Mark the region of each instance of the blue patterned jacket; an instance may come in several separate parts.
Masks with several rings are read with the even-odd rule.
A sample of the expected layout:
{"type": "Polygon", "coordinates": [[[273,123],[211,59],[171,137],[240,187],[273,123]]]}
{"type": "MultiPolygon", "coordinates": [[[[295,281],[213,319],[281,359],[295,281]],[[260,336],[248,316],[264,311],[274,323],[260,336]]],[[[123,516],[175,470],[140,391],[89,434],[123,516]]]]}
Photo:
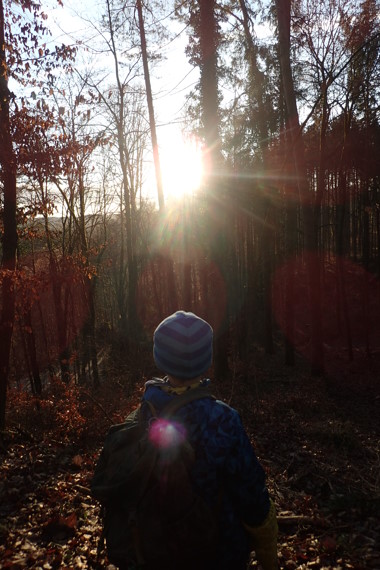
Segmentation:
{"type": "MultiPolygon", "coordinates": [[[[175,413],[176,420],[183,422],[190,442],[196,452],[196,460],[191,473],[192,480],[196,490],[212,507],[216,507],[220,515],[220,558],[214,566],[220,570],[244,570],[246,566],[250,550],[247,536],[242,523],[252,526],[260,525],[268,515],[270,505],[268,493],[265,483],[265,473],[256,456],[237,411],[221,401],[205,398],[188,403],[175,413]]],[[[149,401],[158,412],[175,396],[170,390],[170,386],[167,380],[154,379],[146,383],[143,401],[149,401]]],[[[210,381],[201,381],[206,386],[210,381]]]]}

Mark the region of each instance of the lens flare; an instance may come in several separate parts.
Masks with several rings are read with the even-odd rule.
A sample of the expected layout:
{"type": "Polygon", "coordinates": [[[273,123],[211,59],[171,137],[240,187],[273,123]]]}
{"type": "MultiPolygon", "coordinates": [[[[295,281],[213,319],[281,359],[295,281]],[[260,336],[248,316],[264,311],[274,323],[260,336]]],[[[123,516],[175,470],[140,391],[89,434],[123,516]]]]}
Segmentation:
{"type": "Polygon", "coordinates": [[[186,440],[186,431],[183,425],[182,425],[177,422],[170,421],[165,419],[158,419],[153,421],[149,430],[149,438],[154,446],[162,450],[167,450],[177,448],[186,440]]]}

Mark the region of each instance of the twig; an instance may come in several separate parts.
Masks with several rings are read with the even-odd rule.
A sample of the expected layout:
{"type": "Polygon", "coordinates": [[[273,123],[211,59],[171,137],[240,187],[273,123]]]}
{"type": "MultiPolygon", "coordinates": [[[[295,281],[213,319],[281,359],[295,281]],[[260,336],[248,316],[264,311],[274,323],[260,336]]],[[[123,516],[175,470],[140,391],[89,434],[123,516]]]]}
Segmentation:
{"type": "Polygon", "coordinates": [[[113,419],[111,417],[108,413],[100,403],[90,393],[83,389],[82,388],[82,393],[90,398],[93,403],[103,412],[106,417],[110,422],[111,423],[113,423],[113,419]]]}
{"type": "Polygon", "coordinates": [[[75,484],[74,486],[74,490],[75,489],[80,492],[80,493],[88,496],[92,496],[90,488],[77,484],[75,484]]]}
{"type": "MultiPolygon", "coordinates": [[[[21,426],[13,422],[9,422],[12,426],[13,431],[17,432],[29,441],[33,443],[37,442],[36,441],[36,438],[28,431],[23,428],[21,428],[21,426]]],[[[11,430],[8,431],[11,432],[11,430]]]]}
{"type": "Polygon", "coordinates": [[[326,520],[324,519],[301,515],[278,515],[277,518],[279,525],[291,525],[297,523],[306,523],[304,524],[326,527],[326,520]]]}

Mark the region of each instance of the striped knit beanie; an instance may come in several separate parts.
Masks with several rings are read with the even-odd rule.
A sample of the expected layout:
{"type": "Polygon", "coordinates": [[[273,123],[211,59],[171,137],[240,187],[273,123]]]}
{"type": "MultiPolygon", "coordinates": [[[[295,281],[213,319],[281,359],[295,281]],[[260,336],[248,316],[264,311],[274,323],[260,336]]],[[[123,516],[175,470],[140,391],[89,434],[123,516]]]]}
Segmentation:
{"type": "Polygon", "coordinates": [[[212,328],[208,323],[191,312],[178,311],[161,322],[156,329],[153,337],[154,343],[153,354],[155,363],[160,370],[165,373],[182,380],[193,379],[207,371],[212,362],[212,354],[213,332],[212,328]]]}

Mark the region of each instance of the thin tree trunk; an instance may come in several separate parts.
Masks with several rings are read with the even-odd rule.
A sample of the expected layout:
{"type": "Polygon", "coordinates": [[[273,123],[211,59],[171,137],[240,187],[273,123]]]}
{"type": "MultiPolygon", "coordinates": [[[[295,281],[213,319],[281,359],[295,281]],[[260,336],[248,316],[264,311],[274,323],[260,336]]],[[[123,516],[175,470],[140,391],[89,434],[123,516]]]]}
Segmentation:
{"type": "MultiPolygon", "coordinates": [[[[295,332],[295,300],[294,296],[295,274],[294,264],[290,262],[286,273],[285,290],[285,333],[286,337],[285,344],[285,363],[292,367],[295,363],[295,352],[294,348],[295,332]]],[[[285,234],[286,244],[285,248],[287,256],[291,260],[295,258],[296,252],[296,236],[297,218],[296,203],[286,196],[286,225],[285,234]]]]}
{"type": "Polygon", "coordinates": [[[26,336],[26,343],[28,355],[32,376],[33,388],[33,392],[36,394],[41,395],[42,391],[42,386],[39,367],[38,362],[36,349],[35,336],[32,324],[31,308],[29,307],[26,311],[24,318],[26,329],[26,333],[22,333],[26,336]]]}
{"type": "MultiPolygon", "coordinates": [[[[153,101],[148,60],[144,21],[141,0],[137,0],[136,5],[139,23],[140,40],[146,91],[149,120],[154,162],[157,190],[159,208],[161,216],[164,216],[165,204],[160,161],[153,101]]],[[[163,272],[164,278],[167,283],[166,290],[168,294],[167,298],[168,308],[170,312],[176,309],[177,301],[177,294],[175,285],[173,259],[164,256],[163,272]]]]}
{"type": "MultiPolygon", "coordinates": [[[[263,218],[262,222],[263,224],[261,237],[263,256],[263,276],[265,311],[265,349],[267,354],[274,353],[273,334],[272,309],[272,289],[271,289],[273,265],[274,236],[273,221],[273,204],[268,195],[270,191],[268,185],[261,181],[260,188],[260,194],[256,196],[256,201],[260,200],[262,204],[263,218]]],[[[269,137],[268,139],[267,117],[270,112],[268,105],[264,103],[264,95],[263,91],[265,78],[264,73],[260,70],[257,59],[258,55],[258,51],[251,34],[249,26],[249,17],[246,5],[245,0],[239,0],[240,6],[243,16],[243,25],[245,37],[247,45],[247,57],[249,65],[250,75],[250,90],[254,95],[257,104],[258,112],[254,119],[257,121],[261,159],[263,171],[262,181],[266,180],[266,175],[267,170],[266,159],[269,137]]],[[[250,315],[250,319],[254,320],[254,315],[250,315]]]]}
{"type": "MultiPolygon", "coordinates": [[[[94,299],[97,280],[95,276],[92,278],[85,276],[85,281],[87,297],[88,315],[85,329],[87,338],[84,339],[86,354],[88,351],[88,358],[91,363],[92,379],[95,388],[99,387],[100,382],[99,379],[97,355],[96,336],[96,312],[94,299]]],[[[80,234],[81,252],[86,262],[87,269],[89,265],[89,259],[88,242],[86,232],[85,191],[82,165],[80,161],[77,168],[78,172],[78,178],[80,210],[80,234]]]]}
{"type": "Polygon", "coordinates": [[[138,14],[140,38],[144,75],[147,99],[150,129],[152,143],[155,172],[159,207],[160,211],[164,211],[164,197],[162,181],[162,177],[159,154],[158,144],[156,130],[156,125],[154,113],[153,99],[150,78],[147,51],[147,47],[141,0],[137,0],[136,5],[138,14]]]}
{"type": "MultiPolygon", "coordinates": [[[[129,184],[127,166],[128,150],[126,146],[124,129],[125,111],[125,90],[120,77],[118,56],[115,41],[115,34],[113,26],[112,13],[110,0],[107,0],[108,23],[109,27],[111,48],[113,58],[119,103],[118,114],[115,113],[115,118],[117,129],[117,141],[118,145],[119,161],[122,173],[126,234],[125,238],[128,275],[127,290],[127,317],[126,322],[127,326],[126,343],[128,351],[134,342],[139,339],[139,333],[136,306],[137,279],[138,275],[137,268],[137,262],[134,247],[135,242],[133,216],[133,203],[132,190],[129,184]]],[[[126,317],[123,314],[122,319],[126,317]]]]}
{"type": "Polygon", "coordinates": [[[294,191],[287,175],[293,162],[293,156],[289,151],[291,146],[287,140],[287,135],[285,127],[286,121],[286,111],[283,99],[283,91],[280,80],[280,88],[281,132],[281,146],[287,150],[285,161],[284,191],[285,207],[285,254],[287,259],[291,261],[287,268],[284,286],[285,286],[285,364],[291,366],[295,366],[295,297],[294,293],[295,289],[295,265],[291,260],[295,260],[297,253],[297,214],[298,202],[297,195],[294,191]]]}
{"type": "MultiPolygon", "coordinates": [[[[338,298],[337,302],[338,310],[342,307],[342,313],[349,357],[350,362],[354,359],[351,328],[346,288],[346,280],[344,266],[344,258],[348,248],[350,252],[350,244],[346,242],[345,238],[347,221],[347,205],[349,205],[349,197],[347,193],[347,177],[346,170],[347,141],[350,128],[351,118],[348,111],[346,109],[344,120],[343,142],[340,159],[340,166],[338,171],[339,197],[339,202],[337,206],[337,228],[336,232],[337,248],[337,290],[338,298]]],[[[338,322],[340,326],[340,311],[338,314],[338,322]]]]}
{"type": "Polygon", "coordinates": [[[8,377],[9,373],[10,355],[15,312],[14,274],[16,266],[17,236],[16,211],[16,158],[13,148],[10,126],[9,104],[10,100],[10,92],[8,86],[8,71],[5,50],[5,28],[3,0],[0,0],[0,162],[4,196],[3,209],[3,226],[1,270],[4,271],[1,284],[1,296],[2,302],[0,320],[0,431],[5,429],[5,417],[8,377]]]}
{"type": "Polygon", "coordinates": [[[338,210],[337,225],[337,261],[336,265],[337,277],[337,296],[338,324],[340,328],[340,316],[342,313],[345,333],[346,336],[349,360],[352,361],[354,357],[352,343],[351,325],[350,322],[347,298],[344,265],[344,255],[345,251],[344,238],[346,203],[347,196],[345,174],[341,171],[339,186],[340,184],[340,202],[338,210]]]}
{"type": "Polygon", "coordinates": [[[47,214],[44,215],[45,232],[49,254],[49,268],[53,297],[56,322],[56,327],[58,340],[59,360],[61,372],[61,377],[64,382],[68,383],[70,379],[70,372],[69,361],[70,351],[67,342],[67,323],[66,312],[62,305],[62,282],[60,274],[58,270],[58,266],[53,249],[53,245],[51,239],[48,218],[47,214]]]}
{"type": "Polygon", "coordinates": [[[192,310],[192,280],[191,276],[192,274],[190,256],[190,238],[189,234],[191,214],[190,210],[191,206],[187,198],[184,198],[182,205],[182,224],[183,238],[181,246],[182,246],[182,257],[181,261],[182,271],[182,309],[188,311],[192,310]]]}
{"type": "Polygon", "coordinates": [[[266,199],[265,202],[264,223],[262,239],[263,251],[263,275],[264,297],[265,323],[265,348],[266,354],[274,354],[273,332],[272,309],[272,281],[273,265],[274,233],[272,216],[273,208],[270,200],[266,199]]]}

